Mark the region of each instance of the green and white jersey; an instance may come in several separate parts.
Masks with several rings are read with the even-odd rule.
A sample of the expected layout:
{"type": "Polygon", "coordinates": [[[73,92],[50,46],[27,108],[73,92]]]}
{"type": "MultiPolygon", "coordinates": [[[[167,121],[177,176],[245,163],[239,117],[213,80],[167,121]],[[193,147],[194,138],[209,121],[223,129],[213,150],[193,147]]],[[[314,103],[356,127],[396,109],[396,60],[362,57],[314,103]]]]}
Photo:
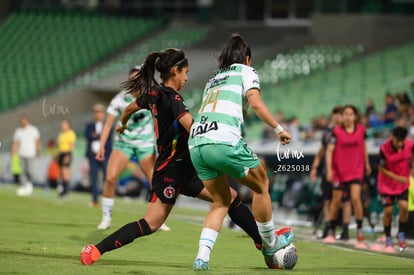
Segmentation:
{"type": "Polygon", "coordinates": [[[259,78],[254,68],[241,64],[233,64],[227,68],[219,71],[209,80],[205,87],[201,107],[195,120],[191,128],[189,140],[189,147],[191,148],[199,145],[208,144],[228,144],[234,146],[242,139],[242,129],[244,121],[243,114],[246,107],[247,109],[247,100],[245,96],[249,90],[255,88],[260,90],[259,78]]]}
{"type": "MultiPolygon", "coordinates": [[[[130,145],[141,148],[148,147],[155,147],[155,137],[153,123],[153,119],[150,111],[145,109],[141,109],[132,115],[128,121],[128,128],[121,134],[115,134],[115,141],[124,142],[130,145]]],[[[116,117],[120,117],[128,105],[136,99],[124,90],[116,95],[111,101],[107,109],[107,113],[112,115],[116,117]]]]}

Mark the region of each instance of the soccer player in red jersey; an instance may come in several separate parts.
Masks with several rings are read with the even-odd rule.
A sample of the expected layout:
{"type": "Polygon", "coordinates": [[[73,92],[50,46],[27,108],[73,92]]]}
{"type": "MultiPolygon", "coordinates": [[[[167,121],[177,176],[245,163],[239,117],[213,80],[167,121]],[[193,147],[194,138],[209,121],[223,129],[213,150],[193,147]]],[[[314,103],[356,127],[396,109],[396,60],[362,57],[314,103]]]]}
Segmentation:
{"type": "Polygon", "coordinates": [[[384,208],[383,223],[386,240],[385,247],[382,251],[389,253],[397,252],[393,246],[391,234],[391,227],[393,211],[393,205],[396,200],[399,210],[399,228],[396,237],[401,251],[406,248],[405,234],[408,226],[408,195],[410,168],[413,161],[413,151],[414,149],[413,142],[407,138],[407,129],[399,126],[393,129],[391,137],[384,143],[380,147],[380,151],[377,183],[378,191],[381,197],[381,202],[384,208]]]}
{"type": "Polygon", "coordinates": [[[332,200],[330,208],[330,231],[328,235],[324,240],[325,243],[335,243],[335,229],[338,209],[342,199],[344,190],[349,189],[353,209],[357,225],[357,248],[367,248],[367,244],[365,243],[362,229],[363,215],[363,210],[361,198],[361,191],[364,174],[369,175],[371,171],[365,140],[366,135],[366,131],[364,126],[358,122],[358,112],[355,106],[351,105],[345,105],[342,112],[343,120],[342,125],[336,126],[333,130],[326,152],[327,180],[332,182],[333,188],[332,200]]]}

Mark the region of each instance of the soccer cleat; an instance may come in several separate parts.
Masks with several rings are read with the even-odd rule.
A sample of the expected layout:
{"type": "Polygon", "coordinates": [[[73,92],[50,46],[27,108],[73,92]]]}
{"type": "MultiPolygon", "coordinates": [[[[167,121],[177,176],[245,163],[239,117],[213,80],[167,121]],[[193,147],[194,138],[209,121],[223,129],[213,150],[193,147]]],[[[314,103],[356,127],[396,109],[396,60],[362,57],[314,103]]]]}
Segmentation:
{"type": "Polygon", "coordinates": [[[29,182],[20,187],[16,190],[16,194],[19,196],[30,196],[33,192],[33,184],[29,182]]]}
{"type": "Polygon", "coordinates": [[[359,229],[357,230],[357,234],[356,238],[357,236],[357,241],[360,242],[364,242],[365,240],[363,233],[361,229],[359,229]]]}
{"type": "Polygon", "coordinates": [[[194,263],[192,268],[194,269],[192,270],[198,271],[209,270],[209,267],[208,262],[204,261],[201,259],[196,259],[194,263]]]}
{"type": "Polygon", "coordinates": [[[383,252],[388,253],[396,253],[396,251],[392,243],[392,240],[390,236],[386,238],[385,246],[383,252]]]}
{"type": "Polygon", "coordinates": [[[80,254],[80,260],[83,265],[91,265],[99,259],[101,255],[100,251],[97,249],[95,245],[91,244],[89,244],[83,248],[80,254]]]}
{"type": "Polygon", "coordinates": [[[323,239],[323,243],[328,244],[332,244],[336,243],[336,238],[334,236],[330,235],[329,235],[323,239]]]}
{"type": "Polygon", "coordinates": [[[358,229],[357,232],[357,242],[355,246],[355,248],[360,249],[368,249],[368,246],[366,242],[365,243],[365,239],[363,233],[361,229],[358,229]]]}
{"type": "Polygon", "coordinates": [[[383,235],[378,238],[377,237],[377,242],[380,243],[385,243],[386,241],[386,235],[385,234],[383,235]]]}
{"type": "Polygon", "coordinates": [[[101,223],[97,226],[97,229],[100,230],[106,230],[110,228],[111,224],[111,220],[107,219],[102,219],[101,223]]]}
{"type": "MultiPolygon", "coordinates": [[[[291,232],[291,227],[289,226],[285,226],[287,227],[283,227],[279,229],[275,230],[274,231],[275,236],[279,236],[285,234],[289,232],[291,232]]],[[[261,251],[263,247],[263,244],[258,244],[256,243],[255,245],[257,249],[261,251]]]]}
{"type": "Polygon", "coordinates": [[[402,251],[407,247],[405,239],[405,233],[403,232],[398,232],[396,236],[398,242],[399,248],[400,246],[400,251],[402,251]]]}
{"type": "Polygon", "coordinates": [[[166,232],[171,231],[170,227],[168,227],[164,222],[159,228],[158,230],[161,231],[165,231],[166,232]]]}
{"type": "Polygon", "coordinates": [[[336,236],[336,239],[339,240],[345,241],[349,240],[349,235],[347,231],[342,231],[341,234],[336,236]]]}
{"type": "Polygon", "coordinates": [[[274,247],[267,249],[263,247],[262,249],[262,253],[265,257],[268,256],[273,256],[274,253],[283,248],[287,246],[292,243],[293,239],[294,239],[295,235],[292,231],[286,231],[284,234],[276,236],[276,243],[274,247]]]}

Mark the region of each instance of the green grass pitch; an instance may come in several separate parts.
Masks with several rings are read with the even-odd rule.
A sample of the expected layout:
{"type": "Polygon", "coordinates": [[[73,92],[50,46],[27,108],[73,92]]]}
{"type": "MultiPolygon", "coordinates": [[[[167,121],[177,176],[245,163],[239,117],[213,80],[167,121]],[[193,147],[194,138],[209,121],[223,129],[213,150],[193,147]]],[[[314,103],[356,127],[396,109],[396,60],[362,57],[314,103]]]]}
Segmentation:
{"type": "MultiPolygon", "coordinates": [[[[130,201],[120,198],[116,200],[112,228],[103,232],[95,229],[100,220],[101,214],[100,208],[88,208],[89,194],[71,193],[67,200],[59,200],[54,192],[46,193],[42,188],[35,188],[33,196],[21,198],[15,195],[16,186],[3,184],[0,187],[0,274],[175,274],[194,274],[191,268],[198,249],[198,240],[205,211],[176,207],[167,221],[167,225],[173,230],[169,232],[159,232],[140,239],[122,248],[104,254],[98,262],[91,266],[82,266],[79,260],[79,253],[85,244],[97,242],[126,223],[137,219],[143,216],[146,204],[142,201],[130,201]]],[[[215,274],[314,274],[414,274],[414,260],[406,257],[393,256],[328,246],[314,242],[308,242],[299,238],[294,242],[299,252],[299,260],[294,270],[267,270],[260,252],[256,250],[251,240],[244,233],[224,228],[217,241],[211,256],[210,265],[211,269],[208,273],[215,274]]]]}

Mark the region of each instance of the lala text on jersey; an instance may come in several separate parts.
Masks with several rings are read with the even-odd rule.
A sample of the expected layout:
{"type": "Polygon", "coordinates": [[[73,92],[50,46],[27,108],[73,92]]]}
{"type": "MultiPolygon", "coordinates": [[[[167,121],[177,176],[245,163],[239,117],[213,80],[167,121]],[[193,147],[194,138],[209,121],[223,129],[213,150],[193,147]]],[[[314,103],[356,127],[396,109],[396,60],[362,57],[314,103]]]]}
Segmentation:
{"type": "Polygon", "coordinates": [[[201,118],[200,122],[198,126],[192,129],[191,136],[192,138],[198,135],[201,135],[214,130],[218,130],[218,126],[217,121],[207,122],[208,117],[204,116],[201,116],[201,118]]]}

